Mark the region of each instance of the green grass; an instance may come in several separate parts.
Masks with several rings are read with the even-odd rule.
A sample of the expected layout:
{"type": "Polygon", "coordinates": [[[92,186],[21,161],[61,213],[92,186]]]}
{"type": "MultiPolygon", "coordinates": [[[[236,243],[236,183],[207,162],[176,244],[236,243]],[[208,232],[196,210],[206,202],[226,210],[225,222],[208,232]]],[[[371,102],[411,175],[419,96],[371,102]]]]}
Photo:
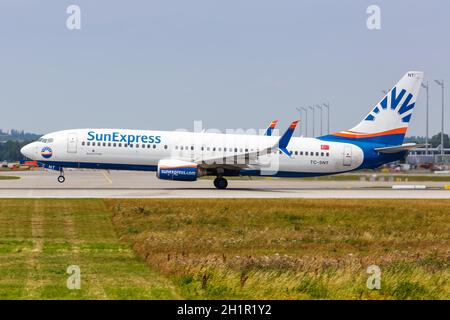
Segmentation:
{"type": "Polygon", "coordinates": [[[4,200],[0,201],[0,299],[162,299],[179,297],[175,286],[163,276],[151,270],[141,259],[137,258],[128,245],[118,239],[110,220],[110,215],[102,200],[4,200]],[[81,270],[81,290],[69,290],[66,285],[67,277],[66,270],[69,265],[78,265],[81,270]]]}
{"type": "Polygon", "coordinates": [[[450,236],[450,200],[366,200],[228,199],[152,199],[144,200],[122,199],[10,199],[0,199],[0,299],[162,299],[173,298],[208,299],[450,299],[450,271],[449,258],[450,236]],[[367,266],[377,264],[381,269],[381,290],[371,290],[366,287],[367,266]],[[69,265],[78,265],[81,270],[81,290],[69,290],[66,286],[67,277],[66,270],[69,265]]]}
{"type": "Polygon", "coordinates": [[[234,199],[188,200],[169,199],[164,200],[108,200],[107,205],[114,214],[113,220],[118,232],[152,268],[156,268],[171,278],[179,287],[183,296],[188,298],[265,299],[450,299],[450,270],[448,254],[450,245],[450,200],[338,200],[234,199]],[[369,290],[366,286],[367,277],[366,268],[373,264],[378,265],[382,270],[381,290],[369,290]]]}
{"type": "Polygon", "coordinates": [[[0,180],[11,180],[20,179],[20,177],[14,176],[0,176],[0,180]]]}

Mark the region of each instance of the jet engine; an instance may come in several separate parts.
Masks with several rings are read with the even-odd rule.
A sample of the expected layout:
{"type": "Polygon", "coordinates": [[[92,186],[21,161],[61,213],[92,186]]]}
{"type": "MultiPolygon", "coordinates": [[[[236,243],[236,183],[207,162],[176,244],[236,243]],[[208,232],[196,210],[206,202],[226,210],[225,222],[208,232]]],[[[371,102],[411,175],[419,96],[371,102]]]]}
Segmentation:
{"type": "Polygon", "coordinates": [[[172,159],[163,159],[158,162],[157,175],[159,179],[169,180],[184,181],[196,181],[198,177],[207,174],[203,169],[199,168],[197,164],[192,162],[182,160],[172,159]]]}

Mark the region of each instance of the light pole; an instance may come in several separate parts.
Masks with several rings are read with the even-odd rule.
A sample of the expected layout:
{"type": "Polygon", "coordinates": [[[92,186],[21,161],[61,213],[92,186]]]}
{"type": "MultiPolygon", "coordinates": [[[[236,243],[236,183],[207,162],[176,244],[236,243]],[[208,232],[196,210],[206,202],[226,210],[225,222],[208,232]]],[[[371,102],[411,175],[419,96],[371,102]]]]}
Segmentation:
{"type": "Polygon", "coordinates": [[[330,108],[329,110],[330,104],[328,103],[323,103],[323,105],[327,110],[327,134],[331,133],[330,132],[329,125],[330,108]]]}
{"type": "Polygon", "coordinates": [[[444,137],[443,139],[444,131],[444,80],[435,80],[436,83],[441,87],[442,91],[442,101],[441,126],[441,154],[443,157],[444,153],[444,137]]]}
{"type": "Polygon", "coordinates": [[[428,155],[428,146],[429,128],[429,81],[427,81],[426,84],[424,83],[421,84],[424,89],[426,89],[426,135],[425,139],[426,147],[426,155],[428,155]]]}
{"type": "Polygon", "coordinates": [[[323,110],[321,105],[316,105],[315,107],[319,109],[320,111],[320,135],[322,136],[323,132],[322,128],[323,129],[322,125],[323,121],[322,122],[323,114],[323,110]]]}
{"type": "Polygon", "coordinates": [[[305,110],[305,136],[308,137],[308,109],[304,107],[300,107],[300,110],[301,108],[304,112],[305,110]]]}
{"type": "Polygon", "coordinates": [[[300,132],[300,136],[302,136],[303,126],[302,110],[301,108],[297,107],[296,106],[296,110],[299,112],[300,126],[299,130],[300,132]]]}
{"type": "Polygon", "coordinates": [[[310,108],[313,112],[313,124],[312,137],[315,137],[315,108],[313,106],[309,106],[309,110],[310,108]]]}

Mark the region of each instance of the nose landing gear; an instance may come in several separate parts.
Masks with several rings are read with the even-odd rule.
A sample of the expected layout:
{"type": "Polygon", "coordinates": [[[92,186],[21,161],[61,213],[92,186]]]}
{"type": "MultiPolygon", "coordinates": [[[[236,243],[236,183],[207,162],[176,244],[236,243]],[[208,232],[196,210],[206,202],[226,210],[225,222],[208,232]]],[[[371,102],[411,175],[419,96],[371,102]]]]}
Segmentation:
{"type": "Polygon", "coordinates": [[[62,167],[60,169],[60,174],[57,179],[57,180],[59,183],[63,183],[65,182],[64,171],[62,167]]]}
{"type": "Polygon", "coordinates": [[[218,176],[214,181],[214,186],[218,189],[226,189],[228,185],[228,183],[226,179],[222,177],[218,176]]]}

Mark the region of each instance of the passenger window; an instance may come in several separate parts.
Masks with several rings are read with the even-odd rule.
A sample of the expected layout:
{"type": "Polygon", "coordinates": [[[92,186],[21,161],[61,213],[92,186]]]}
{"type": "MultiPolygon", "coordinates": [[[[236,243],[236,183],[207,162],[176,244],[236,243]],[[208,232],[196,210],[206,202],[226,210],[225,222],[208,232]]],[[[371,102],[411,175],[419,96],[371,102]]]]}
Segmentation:
{"type": "Polygon", "coordinates": [[[167,149],[169,147],[166,145],[164,145],[164,149],[167,149]]]}
{"type": "Polygon", "coordinates": [[[136,148],[139,148],[139,144],[136,144],[136,148]]]}
{"type": "Polygon", "coordinates": [[[178,146],[175,146],[175,150],[178,150],[178,146]]]}
{"type": "Polygon", "coordinates": [[[82,143],[82,146],[86,145],[85,144],[84,140],[82,143]]]}
{"type": "Polygon", "coordinates": [[[106,142],[103,142],[103,146],[105,147],[106,146],[106,142]]]}
{"type": "Polygon", "coordinates": [[[90,146],[90,142],[88,140],[87,145],[88,146],[90,146]]]}
{"type": "Polygon", "coordinates": [[[124,144],[124,147],[128,147],[128,144],[124,144]]]}
{"type": "Polygon", "coordinates": [[[191,146],[191,150],[194,150],[194,146],[191,146]]]}
{"type": "Polygon", "coordinates": [[[298,151],[295,151],[295,155],[298,155],[298,151]]]}
{"type": "Polygon", "coordinates": [[[303,151],[300,151],[300,155],[302,156],[303,155],[303,151]]]}
{"type": "Polygon", "coordinates": [[[214,148],[213,146],[212,151],[215,152],[216,150],[215,146],[214,148]]]}
{"type": "Polygon", "coordinates": [[[207,151],[210,151],[210,147],[207,147],[207,151]]]}
{"type": "Polygon", "coordinates": [[[157,148],[156,147],[155,143],[153,146],[153,149],[157,148]]]}
{"type": "Polygon", "coordinates": [[[122,144],[120,143],[119,142],[118,147],[122,147],[122,144]]]}
{"type": "Polygon", "coordinates": [[[319,156],[319,152],[316,152],[316,156],[319,156]]]}
{"type": "Polygon", "coordinates": [[[321,154],[322,158],[324,155],[324,153],[322,151],[321,154]]]}
{"type": "Polygon", "coordinates": [[[235,147],[234,152],[237,152],[239,150],[236,148],[235,147]]]}
{"type": "Polygon", "coordinates": [[[247,147],[245,150],[246,154],[248,151],[247,147]]]}
{"type": "Polygon", "coordinates": [[[116,143],[113,143],[113,147],[116,147],[116,143]]]}
{"type": "Polygon", "coordinates": [[[133,146],[133,144],[128,145],[130,146],[131,149],[133,146]]]}
{"type": "Polygon", "coordinates": [[[111,143],[109,141],[108,146],[109,147],[111,147],[111,143]]]}
{"type": "Polygon", "coordinates": [[[308,150],[307,152],[306,150],[305,155],[308,156],[309,154],[308,150]]]}
{"type": "Polygon", "coordinates": [[[329,156],[329,152],[327,152],[326,154],[327,158],[329,156]]]}

